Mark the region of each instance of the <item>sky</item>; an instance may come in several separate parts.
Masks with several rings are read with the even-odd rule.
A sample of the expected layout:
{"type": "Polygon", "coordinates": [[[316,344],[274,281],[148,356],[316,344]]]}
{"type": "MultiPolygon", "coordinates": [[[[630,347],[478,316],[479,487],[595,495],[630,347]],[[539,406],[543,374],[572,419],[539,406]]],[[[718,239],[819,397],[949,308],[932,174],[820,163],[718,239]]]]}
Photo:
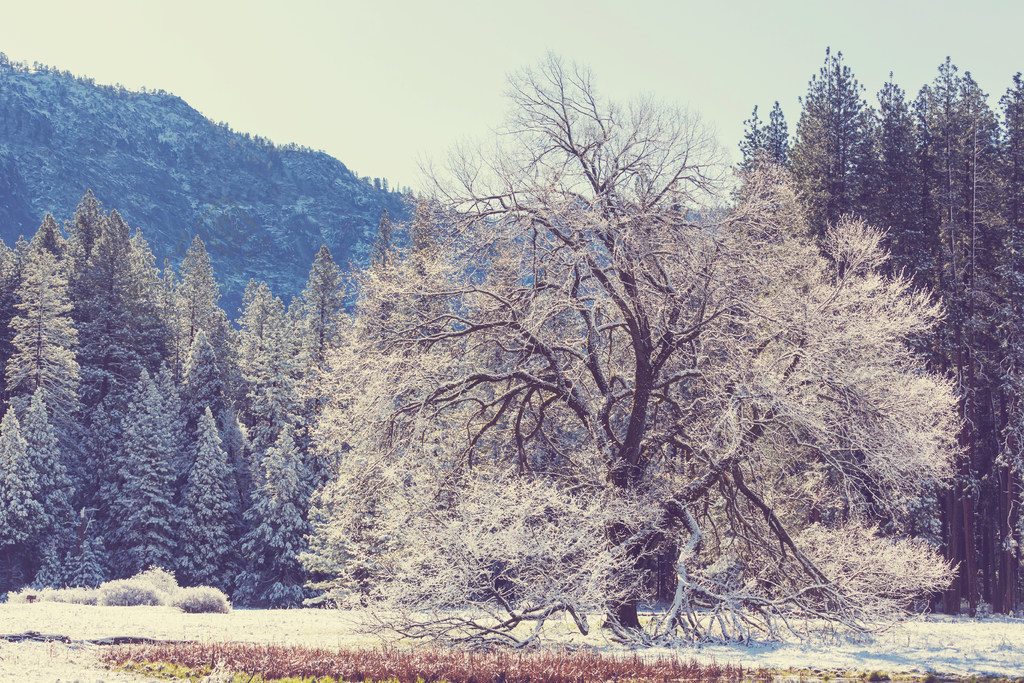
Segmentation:
{"type": "Polygon", "coordinates": [[[488,138],[500,126],[509,107],[505,93],[508,75],[539,62],[549,52],[590,67],[598,92],[619,102],[646,95],[697,113],[717,131],[719,142],[735,161],[744,123],[756,104],[763,118],[778,99],[793,135],[809,78],[822,66],[826,46],[842,52],[870,103],[889,75],[911,95],[932,79],[947,54],[963,71],[970,71],[995,106],[1016,72],[1024,70],[1024,2],[917,0],[804,1],[578,0],[358,0],[174,0],[91,1],[0,0],[0,50],[14,61],[39,62],[108,84],[161,89],[178,95],[210,119],[282,144],[293,142],[330,153],[360,175],[387,178],[391,186],[424,187],[421,164],[442,158],[455,143],[488,138]]]}

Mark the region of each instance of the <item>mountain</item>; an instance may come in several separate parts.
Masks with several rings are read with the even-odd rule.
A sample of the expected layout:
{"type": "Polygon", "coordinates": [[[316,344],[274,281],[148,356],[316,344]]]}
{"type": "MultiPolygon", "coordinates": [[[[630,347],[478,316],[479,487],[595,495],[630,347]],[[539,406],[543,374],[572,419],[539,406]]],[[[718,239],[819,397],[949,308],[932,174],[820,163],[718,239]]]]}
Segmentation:
{"type": "Polygon", "coordinates": [[[11,64],[0,52],[0,238],[11,245],[21,233],[30,238],[48,211],[59,221],[70,218],[86,190],[91,188],[107,210],[116,208],[131,227],[140,227],[159,261],[179,262],[194,235],[199,234],[206,244],[223,291],[225,307],[232,316],[249,278],[263,279],[284,299],[301,291],[317,249],[326,243],[339,264],[365,260],[383,209],[400,218],[408,213],[401,194],[379,189],[327,154],[293,146],[278,146],[262,138],[240,134],[207,119],[180,98],[163,92],[132,92],[121,87],[97,86],[93,81],[43,67],[11,64]]]}

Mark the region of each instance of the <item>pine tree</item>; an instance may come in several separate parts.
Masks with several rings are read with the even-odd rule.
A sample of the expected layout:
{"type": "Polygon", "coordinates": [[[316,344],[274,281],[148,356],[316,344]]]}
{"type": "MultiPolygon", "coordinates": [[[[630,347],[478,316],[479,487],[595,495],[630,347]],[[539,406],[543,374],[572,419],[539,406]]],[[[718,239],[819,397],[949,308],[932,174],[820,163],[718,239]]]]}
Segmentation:
{"type": "Polygon", "coordinates": [[[257,283],[251,281],[245,292],[238,353],[244,388],[242,418],[248,429],[254,456],[258,462],[269,447],[273,445],[284,426],[294,421],[297,407],[295,386],[298,369],[295,341],[288,324],[284,306],[280,299],[273,296],[265,283],[257,283]]]}
{"type": "Polygon", "coordinates": [[[82,402],[87,407],[95,406],[110,393],[116,405],[124,405],[142,368],[155,373],[166,352],[167,334],[160,317],[160,280],[147,245],[138,235],[133,239],[117,211],[113,211],[103,222],[82,271],[75,276],[78,287],[75,313],[81,345],[80,360],[82,367],[82,402]]]}
{"type": "Polygon", "coordinates": [[[765,133],[758,115],[758,108],[755,104],[751,117],[744,121],[744,136],[739,145],[741,154],[740,171],[746,171],[751,170],[762,162],[765,154],[765,133]]]}
{"type": "Polygon", "coordinates": [[[172,468],[179,480],[179,484],[183,483],[188,471],[191,467],[191,458],[190,449],[187,444],[190,439],[184,401],[180,390],[171,370],[166,364],[162,364],[154,379],[160,399],[166,413],[167,426],[170,434],[169,441],[171,445],[168,454],[172,463],[172,468]]]}
{"type": "Polygon", "coordinates": [[[917,158],[917,143],[914,124],[903,90],[893,82],[891,77],[878,94],[879,106],[878,144],[879,160],[878,200],[872,220],[875,225],[887,230],[888,245],[892,256],[889,266],[892,272],[903,272],[912,277],[916,285],[923,287],[932,286],[934,266],[933,252],[936,247],[936,235],[929,231],[920,211],[923,188],[917,158]]]}
{"type": "Polygon", "coordinates": [[[26,442],[28,460],[36,473],[39,489],[39,498],[47,514],[47,525],[41,532],[58,542],[57,548],[63,554],[74,519],[72,503],[74,493],[72,484],[56,432],[51,425],[48,411],[43,392],[36,391],[22,421],[22,433],[26,442]]]}
{"type": "Polygon", "coordinates": [[[40,566],[32,582],[32,586],[37,589],[50,588],[60,588],[64,586],[65,572],[57,538],[46,538],[41,542],[40,566]]]}
{"type": "Polygon", "coordinates": [[[1003,341],[999,383],[1001,402],[1004,406],[999,453],[995,475],[999,482],[998,551],[998,580],[992,600],[993,610],[1012,614],[1020,605],[1020,566],[1024,541],[1024,519],[1021,493],[1024,480],[1024,321],[1024,191],[1024,81],[1018,72],[1011,86],[1001,100],[1003,115],[1002,155],[1005,184],[1003,214],[1006,225],[1005,241],[1000,279],[1004,298],[1000,312],[998,337],[1003,341]]]}
{"type": "MultiPolygon", "coordinates": [[[[10,321],[17,315],[16,305],[17,301],[17,289],[20,283],[16,267],[15,252],[0,240],[0,330],[8,330],[10,321]]],[[[14,352],[12,340],[12,334],[0,334],[0,368],[6,368],[9,359],[14,352]]],[[[7,395],[5,372],[0,372],[0,405],[2,405],[7,395]]]]}
{"type": "Polygon", "coordinates": [[[96,525],[83,509],[80,516],[80,523],[78,529],[78,540],[75,546],[68,554],[64,562],[63,571],[64,583],[70,586],[95,588],[108,579],[109,572],[104,559],[107,555],[103,538],[95,533],[96,525]]]}
{"type": "Polygon", "coordinates": [[[200,330],[204,332],[217,353],[219,363],[223,365],[227,357],[228,336],[228,324],[226,315],[218,305],[221,296],[208,253],[202,240],[196,236],[187,250],[179,272],[177,291],[179,311],[179,327],[175,333],[175,343],[183,359],[191,347],[195,336],[200,330]]]}
{"type": "Polygon", "coordinates": [[[6,365],[7,386],[11,394],[26,399],[39,392],[56,417],[56,421],[67,437],[69,424],[78,408],[79,367],[73,349],[78,341],[77,332],[70,315],[72,306],[68,299],[66,277],[62,268],[52,253],[45,249],[33,249],[28,256],[23,272],[22,282],[17,291],[16,315],[11,322],[14,351],[6,365]]]}
{"type": "Polygon", "coordinates": [[[789,147],[789,141],[788,128],[781,108],[778,101],[775,101],[769,117],[769,124],[765,132],[765,149],[768,160],[777,165],[785,167],[788,163],[789,147]]]}
{"type": "Polygon", "coordinates": [[[0,577],[0,590],[11,590],[25,581],[33,559],[32,543],[49,522],[41,501],[38,477],[29,460],[28,448],[13,408],[8,408],[0,425],[0,555],[3,559],[2,573],[0,577]]]}
{"type": "Polygon", "coordinates": [[[394,227],[390,219],[387,209],[383,209],[378,225],[377,234],[376,234],[370,259],[371,265],[384,265],[390,262],[394,247],[394,227]]]}
{"type": "MultiPolygon", "coordinates": [[[[328,352],[337,345],[343,317],[344,293],[340,269],[334,262],[326,245],[321,247],[310,272],[306,287],[302,294],[302,318],[299,323],[301,334],[303,367],[302,372],[302,392],[305,399],[299,422],[304,431],[317,419],[324,403],[322,395],[322,374],[326,369],[328,352]]],[[[321,476],[318,471],[313,473],[315,477],[321,476]]]]}
{"type": "MultiPolygon", "coordinates": [[[[71,257],[75,264],[73,272],[82,273],[85,269],[85,265],[91,254],[93,246],[98,239],[103,229],[103,225],[106,221],[106,216],[102,209],[102,205],[89,188],[76,209],[74,219],[70,228],[71,243],[70,247],[71,257]]],[[[75,291],[76,299],[79,292],[75,291]]]]}
{"type": "Polygon", "coordinates": [[[872,176],[870,167],[874,157],[871,138],[871,115],[862,98],[863,89],[843,62],[842,53],[833,54],[827,49],[825,62],[817,76],[812,77],[797,127],[795,140],[789,155],[790,169],[806,208],[810,225],[815,235],[822,236],[826,225],[835,223],[842,215],[850,213],[866,214],[871,201],[869,182],[872,176]]]}
{"type": "Polygon", "coordinates": [[[43,249],[52,254],[58,261],[62,259],[66,250],[66,241],[61,234],[60,230],[51,214],[47,213],[35,236],[30,243],[33,250],[43,249]]]}
{"type": "Polygon", "coordinates": [[[945,493],[943,514],[947,557],[959,567],[960,576],[943,598],[945,611],[958,614],[962,598],[966,598],[972,615],[994,582],[995,563],[992,552],[978,553],[979,538],[988,533],[989,521],[994,527],[996,492],[990,490],[979,496],[979,490],[993,479],[986,477],[996,456],[995,441],[984,436],[996,432],[992,378],[998,376],[995,332],[991,325],[996,313],[991,309],[996,293],[998,251],[1002,241],[999,216],[998,185],[998,121],[986,103],[987,98],[968,73],[961,75],[947,57],[933,83],[922,88],[915,103],[922,169],[926,192],[922,213],[938,236],[935,263],[935,280],[948,312],[934,342],[936,369],[952,374],[963,392],[961,444],[964,452],[958,462],[956,484],[945,493]]]}
{"type": "Polygon", "coordinates": [[[200,418],[195,435],[194,467],[190,471],[182,503],[182,519],[178,566],[181,579],[188,585],[212,585],[226,591],[230,589],[230,565],[233,551],[232,544],[235,529],[234,520],[235,515],[233,478],[227,455],[221,447],[221,441],[212,412],[207,406],[200,418]]]}
{"type": "Polygon", "coordinates": [[[177,512],[173,502],[175,477],[172,467],[175,453],[174,430],[166,399],[161,393],[156,382],[143,369],[122,424],[123,436],[120,456],[119,491],[114,503],[120,525],[117,533],[119,574],[133,574],[149,566],[171,567],[175,565],[177,538],[173,525],[177,512]]]}
{"type": "Polygon", "coordinates": [[[209,408],[219,420],[225,409],[224,385],[217,361],[216,354],[204,331],[199,328],[194,337],[185,362],[183,376],[183,412],[187,420],[186,433],[194,434],[203,412],[209,408]]]}
{"type": "Polygon", "coordinates": [[[267,607],[292,607],[300,605],[304,595],[305,574],[297,558],[306,548],[305,537],[311,532],[306,517],[309,501],[309,492],[305,485],[306,474],[295,445],[290,427],[284,427],[274,445],[267,450],[262,462],[259,484],[254,494],[252,506],[245,512],[245,520],[250,530],[241,541],[242,555],[249,560],[246,570],[239,575],[237,587],[234,594],[235,600],[242,604],[267,607]]]}

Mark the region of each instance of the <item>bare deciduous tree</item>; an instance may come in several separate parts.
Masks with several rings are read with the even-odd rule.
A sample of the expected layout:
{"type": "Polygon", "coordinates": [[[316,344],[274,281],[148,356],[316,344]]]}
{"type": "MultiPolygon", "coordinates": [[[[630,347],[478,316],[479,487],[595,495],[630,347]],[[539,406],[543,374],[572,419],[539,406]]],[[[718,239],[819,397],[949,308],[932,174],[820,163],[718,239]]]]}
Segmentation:
{"type": "Polygon", "coordinates": [[[421,205],[419,243],[404,257],[361,274],[362,300],[346,347],[334,357],[330,401],[319,429],[320,448],[347,448],[335,482],[321,494],[311,562],[335,594],[380,599],[396,614],[405,614],[403,633],[522,644],[532,637],[516,627],[567,611],[585,631],[587,610],[601,609],[619,636],[646,643],[671,638],[744,638],[794,625],[793,619],[822,618],[862,629],[948,581],[949,571],[930,548],[894,538],[919,493],[947,476],[956,426],[950,384],[926,372],[904,341],[932,327],[941,310],[904,280],[883,277],[878,232],[851,220],[832,227],[823,254],[811,241],[783,173],[769,168],[748,179],[733,210],[722,209],[714,143],[697,119],[645,102],[618,108],[599,99],[586,72],[553,59],[511,81],[515,114],[495,153],[457,156],[454,184],[440,185],[435,202],[421,205]],[[671,604],[645,626],[636,611],[646,599],[651,556],[675,556],[677,591],[671,604]],[[424,247],[422,222],[429,214],[433,241],[424,247]],[[874,531],[871,520],[887,523],[886,537],[874,531]]]}

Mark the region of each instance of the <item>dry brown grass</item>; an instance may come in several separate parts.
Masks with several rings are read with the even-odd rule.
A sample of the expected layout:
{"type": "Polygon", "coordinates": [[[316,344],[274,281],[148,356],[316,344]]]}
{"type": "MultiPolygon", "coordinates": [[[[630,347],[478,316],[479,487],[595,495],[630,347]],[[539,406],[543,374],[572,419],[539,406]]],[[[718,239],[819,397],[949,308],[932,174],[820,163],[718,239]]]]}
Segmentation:
{"type": "Polygon", "coordinates": [[[744,681],[771,682],[771,675],[765,670],[746,671],[740,666],[696,663],[675,657],[642,658],[637,654],[624,656],[604,655],[591,650],[481,651],[430,648],[405,650],[383,648],[364,650],[335,650],[294,646],[224,643],[181,642],[150,645],[111,646],[101,657],[106,663],[116,666],[160,662],[196,670],[226,669],[251,675],[259,674],[266,680],[291,677],[306,678],[332,677],[344,681],[372,681],[474,683],[578,683],[597,681],[631,681],[733,683],[744,681]]]}

